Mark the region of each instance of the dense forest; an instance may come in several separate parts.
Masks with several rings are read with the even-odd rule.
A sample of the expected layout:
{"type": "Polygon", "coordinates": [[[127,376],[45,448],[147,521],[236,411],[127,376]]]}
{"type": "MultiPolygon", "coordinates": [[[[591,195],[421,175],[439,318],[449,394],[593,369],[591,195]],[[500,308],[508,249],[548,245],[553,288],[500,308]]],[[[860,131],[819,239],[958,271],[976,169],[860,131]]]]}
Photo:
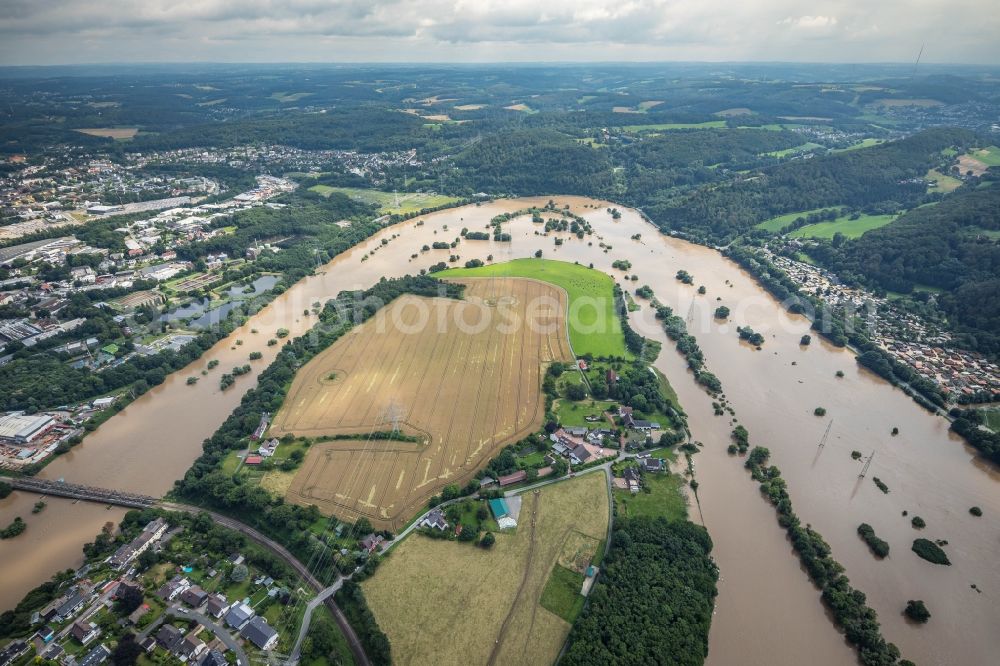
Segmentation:
{"type": "Polygon", "coordinates": [[[457,155],[441,174],[440,183],[445,190],[457,193],[470,194],[481,191],[496,194],[542,195],[555,192],[596,196],[609,196],[612,191],[612,164],[606,151],[596,150],[562,133],[548,129],[535,129],[493,134],[484,137],[457,155]]]}
{"type": "Polygon", "coordinates": [[[805,211],[827,206],[847,206],[871,213],[891,213],[921,203],[926,191],[923,175],[941,160],[940,152],[950,147],[971,145],[975,138],[971,132],[954,129],[931,129],[895,142],[890,142],[867,149],[832,154],[784,163],[718,187],[704,187],[669,201],[653,203],[643,209],[663,230],[675,230],[712,243],[724,243],[758,223],[776,215],[805,211]]]}
{"type": "Polygon", "coordinates": [[[670,522],[662,518],[643,517],[616,520],[609,553],[603,563],[602,574],[591,593],[586,607],[571,631],[569,645],[559,664],[573,666],[595,666],[609,664],[652,664],[668,662],[680,666],[701,666],[707,655],[709,630],[712,618],[718,571],[710,556],[712,543],[706,529],[689,522],[670,522]]]}

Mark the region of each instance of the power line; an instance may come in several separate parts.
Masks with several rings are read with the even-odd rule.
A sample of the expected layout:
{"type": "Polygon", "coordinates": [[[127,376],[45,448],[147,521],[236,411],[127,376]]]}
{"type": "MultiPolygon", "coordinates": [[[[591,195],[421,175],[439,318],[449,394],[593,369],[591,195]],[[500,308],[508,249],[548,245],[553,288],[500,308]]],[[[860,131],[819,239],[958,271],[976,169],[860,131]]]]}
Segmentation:
{"type": "Polygon", "coordinates": [[[875,455],[874,450],[871,455],[867,457],[865,464],[860,474],[859,473],[859,478],[864,478],[866,475],[871,465],[871,463],[875,455]]]}

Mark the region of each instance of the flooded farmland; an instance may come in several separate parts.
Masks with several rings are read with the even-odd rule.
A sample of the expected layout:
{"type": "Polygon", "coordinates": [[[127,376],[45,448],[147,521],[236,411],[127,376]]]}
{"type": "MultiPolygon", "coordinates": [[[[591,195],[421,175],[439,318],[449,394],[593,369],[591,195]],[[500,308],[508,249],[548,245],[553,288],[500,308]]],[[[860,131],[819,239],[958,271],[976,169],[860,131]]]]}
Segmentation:
{"type": "MultiPolygon", "coordinates": [[[[798,515],[827,538],[834,555],[880,617],[886,639],[898,644],[907,658],[926,664],[991,664],[1000,649],[1000,606],[993,598],[1000,593],[1000,522],[1000,472],[976,459],[972,450],[948,433],[947,422],[924,411],[900,391],[858,367],[851,353],[814,339],[808,347],[798,345],[809,321],[787,313],[748,275],[716,251],[664,236],[629,209],[614,221],[603,203],[575,197],[553,197],[590,221],[595,234],[580,241],[566,233],[558,247],[524,216],[509,224],[511,243],[463,241],[455,250],[419,251],[424,244],[454,238],[463,226],[480,230],[498,213],[546,203],[545,197],[452,209],[392,226],[330,262],[316,275],[302,280],[202,357],[126,408],[73,450],[48,466],[40,476],[157,495],[168,491],[200,452],[202,440],[218,427],[278,351],[265,343],[280,326],[299,336],[314,323],[302,311],[344,290],[366,288],[382,277],[415,273],[456,253],[463,261],[492,254],[495,261],[531,256],[540,248],[546,258],[590,263],[622,280],[624,272],[611,270],[612,260],[628,259],[638,280],[625,288],[648,284],[660,300],[686,318],[739,419],[750,431],[751,443],[767,446],[786,480],[798,515]],[[917,536],[947,540],[952,567],[933,566],[909,551],[917,536]],[[855,532],[860,522],[868,522],[891,547],[890,557],[878,562],[855,532]],[[900,613],[908,599],[924,599],[934,618],[926,626],[910,626],[900,613]],[[218,375],[244,363],[253,350],[264,356],[226,392],[219,391],[218,375]],[[736,325],[748,325],[766,337],[760,352],[738,341],[736,325]],[[875,455],[867,479],[858,479],[861,465],[850,456],[852,450],[875,455]],[[185,385],[214,359],[221,363],[194,386],[185,385]],[[716,322],[711,315],[719,304],[732,309],[728,322],[716,322]],[[680,284],[673,276],[680,268],[694,275],[694,286],[680,284]],[[928,527],[916,531],[902,512],[923,517],[928,527]],[[891,491],[884,495],[870,479],[877,475],[891,491]],[[974,504],[983,508],[982,519],[967,513],[974,504]],[[824,447],[817,446],[829,424],[830,433],[824,447]],[[816,406],[827,409],[824,417],[813,416],[816,406]]],[[[697,386],[645,304],[631,316],[636,330],[665,344],[656,366],[668,376],[687,411],[693,438],[705,445],[695,460],[703,520],[712,535],[722,579],[710,640],[710,664],[810,663],[819,665],[853,663],[854,653],[833,626],[769,507],[743,469],[742,460],[727,455],[731,420],[714,414],[710,398],[697,386]]],[[[22,514],[29,527],[24,536],[0,544],[7,570],[0,605],[10,607],[31,587],[82,558],[80,547],[121,511],[55,500],[39,515],[29,513],[35,498],[16,493],[0,503],[0,524],[22,514]]]]}

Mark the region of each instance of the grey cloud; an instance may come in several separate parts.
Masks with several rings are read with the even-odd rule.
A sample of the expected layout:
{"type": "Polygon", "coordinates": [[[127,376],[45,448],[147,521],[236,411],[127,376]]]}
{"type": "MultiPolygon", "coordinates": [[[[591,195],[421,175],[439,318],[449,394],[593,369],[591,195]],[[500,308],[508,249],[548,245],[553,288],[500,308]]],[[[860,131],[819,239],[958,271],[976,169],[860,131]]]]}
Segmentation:
{"type": "Polygon", "coordinates": [[[813,0],[806,9],[796,0],[580,0],[142,0],[6,0],[0,22],[0,64],[89,61],[214,59],[219,60],[454,60],[483,58],[518,59],[669,59],[904,60],[923,43],[928,60],[1000,63],[1000,13],[993,11],[992,0],[958,0],[914,6],[910,0],[813,0]]]}

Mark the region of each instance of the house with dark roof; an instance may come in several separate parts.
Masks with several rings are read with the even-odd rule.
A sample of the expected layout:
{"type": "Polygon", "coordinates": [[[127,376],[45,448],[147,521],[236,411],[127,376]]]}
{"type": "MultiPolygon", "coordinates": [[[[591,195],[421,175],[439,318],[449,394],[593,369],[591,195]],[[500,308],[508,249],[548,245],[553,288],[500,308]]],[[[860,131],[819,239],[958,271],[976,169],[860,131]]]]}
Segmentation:
{"type": "Polygon", "coordinates": [[[222,652],[218,650],[210,650],[204,653],[203,653],[199,661],[197,662],[197,666],[228,666],[227,662],[222,652]]]}
{"type": "Polygon", "coordinates": [[[580,464],[584,463],[592,457],[592,455],[583,444],[579,444],[569,450],[568,454],[571,461],[575,464],[580,464]]]}
{"type": "Polygon", "coordinates": [[[180,576],[176,576],[165,584],[157,591],[156,595],[166,601],[172,601],[190,587],[191,583],[187,579],[180,576]]]}
{"type": "Polygon", "coordinates": [[[68,619],[81,609],[89,596],[89,593],[85,593],[81,590],[77,590],[74,594],[57,609],[55,616],[60,622],[68,619]]]}
{"type": "Polygon", "coordinates": [[[49,626],[45,625],[38,630],[35,635],[38,638],[44,643],[47,643],[53,639],[55,633],[53,629],[49,626]]]}
{"type": "Polygon", "coordinates": [[[100,635],[101,631],[97,624],[80,621],[76,621],[72,626],[69,633],[75,639],[82,645],[86,645],[100,635]]]}
{"type": "Polygon", "coordinates": [[[209,595],[199,586],[195,585],[184,590],[180,595],[180,600],[184,603],[194,608],[200,607],[205,602],[209,595]]]}
{"type": "Polygon", "coordinates": [[[445,519],[443,512],[439,509],[435,509],[430,512],[420,521],[419,526],[427,528],[436,529],[442,531],[446,530],[449,526],[448,522],[445,519]]]}
{"type": "Polygon", "coordinates": [[[225,624],[234,629],[239,629],[246,624],[249,619],[253,617],[255,613],[252,608],[241,602],[233,604],[225,615],[225,624]]]}
{"type": "Polygon", "coordinates": [[[195,660],[199,655],[207,649],[206,643],[192,633],[183,639],[176,650],[177,656],[184,660],[191,661],[195,660]]]}
{"type": "Polygon", "coordinates": [[[624,470],[623,477],[629,489],[633,494],[638,493],[641,487],[641,482],[640,477],[635,468],[630,467],[624,470]]]}
{"type": "Polygon", "coordinates": [[[147,653],[151,652],[155,649],[156,645],[156,639],[148,635],[146,638],[139,642],[139,646],[147,653]]]}
{"type": "Polygon", "coordinates": [[[8,666],[23,655],[28,652],[29,646],[27,642],[23,641],[13,641],[4,648],[0,653],[0,666],[8,666]]]}
{"type": "Polygon", "coordinates": [[[650,457],[643,460],[642,464],[644,471],[651,472],[660,472],[665,471],[666,467],[664,459],[650,457]]]}
{"type": "Polygon", "coordinates": [[[265,619],[260,616],[256,616],[249,621],[240,631],[241,635],[262,650],[269,650],[277,643],[278,635],[276,631],[268,625],[265,619]]]}
{"type": "Polygon", "coordinates": [[[111,651],[103,644],[96,647],[85,655],[77,664],[77,666],[97,666],[103,663],[111,656],[111,651]]]}
{"type": "Polygon", "coordinates": [[[165,624],[156,632],[156,640],[159,645],[169,652],[173,652],[175,648],[180,645],[183,639],[183,634],[178,628],[169,624],[165,624]]]}
{"type": "Polygon", "coordinates": [[[59,661],[65,653],[64,648],[60,645],[55,643],[48,646],[41,654],[43,658],[48,660],[59,661]]]}
{"type": "Polygon", "coordinates": [[[221,594],[217,593],[208,597],[206,608],[206,613],[211,616],[218,619],[229,609],[229,601],[221,594]]]}

